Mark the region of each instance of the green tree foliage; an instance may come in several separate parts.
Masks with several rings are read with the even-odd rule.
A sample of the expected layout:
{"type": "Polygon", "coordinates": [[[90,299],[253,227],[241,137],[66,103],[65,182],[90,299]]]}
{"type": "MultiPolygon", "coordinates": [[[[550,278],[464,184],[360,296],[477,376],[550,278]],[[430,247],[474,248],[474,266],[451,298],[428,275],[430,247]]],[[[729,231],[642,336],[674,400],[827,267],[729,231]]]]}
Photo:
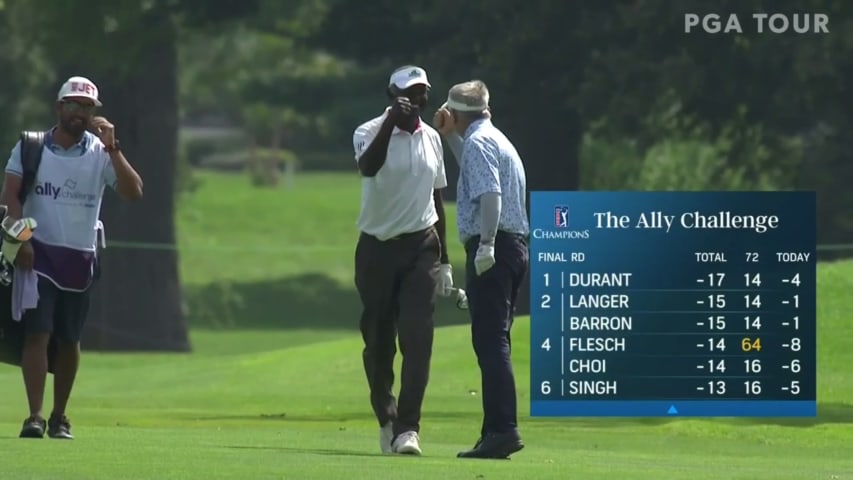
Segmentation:
{"type": "MultiPolygon", "coordinates": [[[[28,128],[45,128],[52,120],[52,107],[58,86],[70,75],[86,75],[100,86],[104,114],[116,124],[123,150],[145,180],[146,199],[136,204],[121,203],[109,194],[105,199],[102,215],[109,239],[164,244],[175,243],[174,198],[178,131],[176,33],[181,24],[211,25],[215,21],[256,12],[257,2],[244,2],[242,11],[219,4],[200,9],[197,2],[170,0],[92,0],[84,3],[72,0],[16,0],[7,2],[2,14],[10,29],[9,38],[16,47],[9,53],[8,62],[17,62],[12,86],[22,95],[16,106],[23,116],[38,112],[38,119],[28,128]],[[30,109],[27,102],[44,107],[30,109]]],[[[190,344],[183,321],[176,252],[169,250],[107,250],[103,254],[103,280],[95,287],[86,348],[104,349],[187,350],[190,344]]]]}
{"type": "MultiPolygon", "coordinates": [[[[327,2],[320,0],[302,0],[290,2],[261,2],[259,13],[234,27],[211,36],[207,31],[186,30],[182,39],[181,92],[183,115],[187,121],[197,122],[206,116],[219,115],[245,128],[248,134],[260,144],[269,146],[275,137],[279,137],[283,147],[308,155],[315,150],[330,152],[348,151],[352,125],[349,119],[353,99],[357,105],[364,92],[363,70],[311,45],[309,40],[325,17],[327,2]]],[[[313,161],[299,162],[310,169],[313,161]]]]}
{"type": "MultiPolygon", "coordinates": [[[[531,189],[614,188],[665,188],[765,189],[816,188],[828,199],[848,191],[836,174],[849,153],[839,132],[850,131],[849,96],[853,8],[849,2],[726,0],[711,5],[697,0],[579,1],[538,0],[519,10],[517,2],[475,0],[466,2],[416,0],[403,7],[392,1],[319,0],[260,5],[263,15],[247,28],[294,40],[274,49],[281,56],[308,58],[317,53],[330,54],[336,69],[302,77],[289,67],[284,75],[270,75],[263,55],[251,55],[255,72],[240,71],[247,78],[239,95],[285,105],[313,120],[294,127],[296,149],[321,144],[328,148],[346,148],[351,130],[383,104],[382,84],[391,68],[404,63],[420,63],[428,69],[433,82],[433,106],[439,103],[451,83],[481,77],[492,88],[495,122],[509,132],[526,160],[531,189]],[[830,35],[754,33],[753,12],[824,13],[830,17],[830,35]],[[684,33],[685,12],[726,14],[737,14],[745,33],[684,33]],[[280,17],[299,19],[282,28],[280,17]],[[622,154],[601,156],[600,152],[615,148],[622,154]],[[693,178],[700,170],[706,179],[693,178]],[[687,168],[694,157],[696,169],[687,168]],[[292,53],[300,49],[306,57],[292,53]]],[[[848,217],[838,202],[821,201],[821,218],[835,219],[821,227],[824,240],[853,237],[841,217],[848,217]]]]}
{"type": "MultiPolygon", "coordinates": [[[[665,184],[721,189],[815,189],[819,192],[820,242],[848,241],[853,237],[848,210],[835,198],[849,195],[846,184],[852,176],[838,175],[850,158],[850,150],[843,147],[841,132],[851,128],[849,84],[853,65],[853,6],[848,2],[786,1],[764,2],[722,1],[712,5],[696,1],[683,2],[646,0],[619,5],[600,31],[579,95],[585,117],[589,120],[586,132],[598,142],[624,144],[626,139],[635,139],[636,157],[645,159],[641,164],[648,182],[634,185],[639,188],[659,188],[662,177],[672,179],[665,184]],[[756,34],[752,12],[786,12],[825,13],[830,19],[830,34],[756,34]],[[744,34],[684,33],[683,12],[710,13],[735,13],[741,21],[744,34]],[[675,166],[681,162],[673,159],[673,170],[667,174],[649,174],[649,155],[664,160],[654,152],[669,151],[678,138],[700,149],[693,155],[695,171],[675,166]],[[708,158],[717,158],[713,172],[708,172],[708,158]],[[710,178],[696,184],[700,171],[710,178]]],[[[603,171],[620,162],[632,162],[624,157],[589,155],[584,170],[603,171]]]]}

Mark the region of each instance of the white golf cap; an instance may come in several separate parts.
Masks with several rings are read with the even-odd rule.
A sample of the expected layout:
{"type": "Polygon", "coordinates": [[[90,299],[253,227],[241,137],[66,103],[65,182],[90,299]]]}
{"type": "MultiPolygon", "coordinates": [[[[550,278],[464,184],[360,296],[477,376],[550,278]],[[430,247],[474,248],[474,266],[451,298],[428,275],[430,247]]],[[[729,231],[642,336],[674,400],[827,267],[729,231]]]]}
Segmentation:
{"type": "Polygon", "coordinates": [[[99,100],[99,91],[96,85],[90,80],[84,77],[79,76],[75,76],[70,78],[63,84],[58,93],[57,100],[60,100],[71,97],[80,97],[92,99],[96,106],[102,106],[102,104],[99,100]]]}
{"type": "Polygon", "coordinates": [[[406,66],[398,69],[393,72],[389,80],[389,86],[393,85],[402,90],[404,90],[416,84],[422,84],[431,87],[430,83],[428,81],[426,72],[423,68],[415,66],[406,66]]]}

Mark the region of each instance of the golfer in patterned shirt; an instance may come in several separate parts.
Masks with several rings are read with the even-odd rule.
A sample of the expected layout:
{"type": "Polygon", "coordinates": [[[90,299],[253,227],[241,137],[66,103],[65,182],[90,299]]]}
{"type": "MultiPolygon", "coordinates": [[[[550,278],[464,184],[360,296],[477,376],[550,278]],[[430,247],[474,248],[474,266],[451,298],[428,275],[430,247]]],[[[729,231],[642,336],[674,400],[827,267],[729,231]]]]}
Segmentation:
{"type": "Polygon", "coordinates": [[[480,436],[473,449],[459,453],[459,457],[484,458],[506,458],[524,447],[517,426],[517,397],[510,355],[510,333],[517,294],[528,268],[529,258],[527,244],[529,225],[526,209],[526,179],[523,164],[512,143],[491,121],[488,89],[482,81],[474,80],[452,86],[447,101],[435,116],[435,125],[445,137],[460,166],[457,196],[457,214],[459,234],[466,250],[466,286],[474,347],[481,373],[483,417],[480,436]]]}

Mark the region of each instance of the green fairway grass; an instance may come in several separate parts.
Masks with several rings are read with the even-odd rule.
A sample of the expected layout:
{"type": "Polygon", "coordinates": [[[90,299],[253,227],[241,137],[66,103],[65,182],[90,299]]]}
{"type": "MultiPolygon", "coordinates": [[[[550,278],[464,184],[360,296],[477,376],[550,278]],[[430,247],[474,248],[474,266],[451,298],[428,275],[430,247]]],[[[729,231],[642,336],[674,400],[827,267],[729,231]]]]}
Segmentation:
{"type": "MultiPolygon", "coordinates": [[[[361,340],[357,330],[358,304],[352,288],[351,265],[358,197],[358,177],[346,175],[301,175],[293,190],[250,190],[247,177],[203,174],[201,190],[181,203],[179,213],[181,273],[193,325],[191,354],[100,354],[86,351],[68,412],[77,438],[72,441],[17,439],[18,431],[27,412],[20,371],[0,364],[0,480],[247,479],[416,479],[703,480],[853,480],[853,298],[853,261],[823,264],[818,268],[818,382],[819,416],[814,419],[530,419],[529,415],[529,318],[520,316],[513,331],[513,354],[519,392],[520,428],[527,447],[508,461],[461,460],[455,454],[474,445],[480,426],[479,372],[471,346],[466,313],[442,306],[421,430],[423,458],[379,455],[377,424],[372,417],[361,362],[361,340]],[[234,230],[240,231],[257,250],[231,254],[234,230]]],[[[452,258],[461,260],[461,249],[451,232],[452,258]]],[[[45,408],[49,413],[53,390],[49,386],[45,408]]]]}

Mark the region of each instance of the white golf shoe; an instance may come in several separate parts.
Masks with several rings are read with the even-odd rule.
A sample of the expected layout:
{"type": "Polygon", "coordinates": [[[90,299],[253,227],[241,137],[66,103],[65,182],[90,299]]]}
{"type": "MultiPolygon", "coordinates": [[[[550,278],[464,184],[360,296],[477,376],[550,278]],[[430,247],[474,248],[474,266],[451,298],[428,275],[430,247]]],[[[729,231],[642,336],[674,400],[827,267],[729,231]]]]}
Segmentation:
{"type": "Polygon", "coordinates": [[[419,443],[419,436],[417,432],[411,431],[400,433],[392,443],[393,452],[401,454],[420,455],[422,452],[419,443]]]}
{"type": "Polygon", "coordinates": [[[384,426],[380,427],[379,436],[380,442],[380,446],[382,453],[387,454],[393,453],[392,443],[393,435],[393,425],[391,421],[388,421],[384,426]]]}

